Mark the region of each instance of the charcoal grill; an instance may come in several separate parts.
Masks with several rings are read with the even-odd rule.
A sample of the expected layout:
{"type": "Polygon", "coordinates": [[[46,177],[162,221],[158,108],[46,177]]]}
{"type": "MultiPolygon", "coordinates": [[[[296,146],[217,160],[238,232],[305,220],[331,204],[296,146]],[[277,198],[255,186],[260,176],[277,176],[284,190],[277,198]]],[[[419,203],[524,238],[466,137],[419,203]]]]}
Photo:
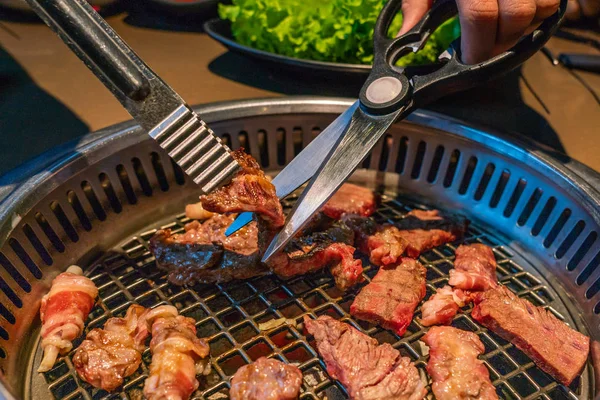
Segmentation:
{"type": "MultiPolygon", "coordinates": [[[[148,136],[132,123],[124,123],[84,137],[77,143],[58,148],[2,178],[0,213],[0,365],[4,384],[0,391],[3,397],[29,398],[100,399],[110,396],[77,379],[69,354],[46,374],[35,373],[41,354],[39,346],[39,304],[53,277],[75,262],[83,267],[99,288],[100,300],[88,319],[88,328],[99,327],[111,316],[122,314],[132,302],[148,306],[169,303],[197,321],[199,335],[209,339],[212,355],[212,373],[202,379],[196,399],[227,399],[228,379],[239,367],[264,354],[300,365],[304,375],[301,399],[346,399],[345,389],[328,377],[311,340],[304,336],[301,325],[292,323],[261,331],[259,324],[284,317],[300,323],[303,315],[329,314],[341,318],[382,342],[390,342],[424,371],[426,359],[419,341],[425,330],[414,320],[404,338],[354,319],[347,313],[355,292],[338,292],[327,273],[307,275],[284,281],[272,276],[218,285],[175,286],[168,284],[148,251],[148,240],[158,228],[184,229],[183,205],[196,199],[197,189],[148,136]]],[[[575,328],[593,337],[600,337],[600,240],[600,177],[595,172],[563,156],[553,155],[528,142],[516,142],[432,113],[419,111],[392,127],[351,179],[383,192],[383,201],[376,218],[393,222],[412,208],[435,207],[459,211],[473,222],[464,241],[486,243],[494,248],[500,280],[521,296],[548,309],[575,328]]],[[[350,105],[349,100],[302,98],[232,102],[201,107],[197,110],[232,148],[245,147],[270,173],[279,170],[340,112],[350,105]]],[[[594,391],[592,362],[569,388],[556,384],[515,347],[473,322],[467,312],[455,318],[454,325],[477,333],[485,345],[485,362],[502,399],[592,399],[594,391]]],[[[457,242],[424,253],[420,260],[427,266],[428,294],[446,282],[457,242]]],[[[128,379],[118,397],[140,398],[151,354],[146,350],[142,369],[128,379]]],[[[376,271],[369,266],[364,274],[370,279],[376,271]]]]}

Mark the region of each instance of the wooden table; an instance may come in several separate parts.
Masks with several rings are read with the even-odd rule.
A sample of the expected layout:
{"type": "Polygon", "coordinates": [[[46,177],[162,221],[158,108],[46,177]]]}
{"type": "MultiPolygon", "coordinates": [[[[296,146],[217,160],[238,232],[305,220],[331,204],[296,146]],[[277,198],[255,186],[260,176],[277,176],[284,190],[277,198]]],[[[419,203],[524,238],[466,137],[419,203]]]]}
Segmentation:
{"type": "MultiPolygon", "coordinates": [[[[431,107],[435,110],[497,128],[524,134],[563,150],[572,157],[600,171],[600,142],[599,138],[600,108],[597,98],[570,72],[560,66],[553,66],[543,54],[537,53],[519,72],[485,87],[441,101],[431,107]]],[[[280,96],[284,94],[307,94],[356,96],[358,85],[307,76],[296,76],[270,68],[261,63],[229,53],[220,45],[203,33],[174,32],[137,27],[127,22],[123,14],[108,18],[109,22],[133,49],[190,104],[196,104],[235,99],[280,96]]],[[[37,23],[4,21],[5,30],[0,29],[0,44],[39,87],[61,102],[93,131],[130,118],[128,114],[91,73],[47,27],[37,23]]],[[[547,47],[557,55],[560,51],[598,53],[591,47],[553,37],[547,47]]],[[[576,72],[596,94],[600,96],[600,75],[582,72],[576,72]]],[[[19,104],[28,115],[34,115],[41,108],[31,106],[25,101],[19,104]]],[[[27,126],[27,119],[19,126],[27,126]]],[[[42,136],[52,134],[40,132],[42,136]]]]}

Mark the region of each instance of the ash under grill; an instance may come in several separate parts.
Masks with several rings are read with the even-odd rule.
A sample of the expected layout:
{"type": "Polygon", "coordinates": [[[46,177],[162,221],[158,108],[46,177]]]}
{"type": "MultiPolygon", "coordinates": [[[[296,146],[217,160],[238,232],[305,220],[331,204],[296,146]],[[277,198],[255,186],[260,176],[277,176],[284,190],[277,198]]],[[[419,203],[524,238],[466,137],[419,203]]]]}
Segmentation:
{"type": "MultiPolygon", "coordinates": [[[[104,255],[102,262],[92,265],[88,274],[99,288],[100,304],[90,313],[88,329],[102,326],[109,317],[123,314],[133,302],[149,308],[163,303],[176,306],[181,314],[195,319],[199,337],[207,337],[211,348],[212,373],[200,380],[201,384],[194,397],[204,399],[227,399],[229,378],[242,366],[262,356],[271,356],[299,366],[305,376],[300,399],[347,399],[343,386],[327,376],[324,363],[319,359],[315,343],[304,336],[301,322],[304,315],[318,316],[326,314],[350,323],[380,342],[390,343],[404,355],[410,357],[424,375],[427,357],[423,355],[419,340],[426,330],[414,319],[404,337],[352,317],[348,311],[358,289],[342,292],[334,286],[334,280],[325,272],[297,277],[286,281],[270,276],[218,285],[199,284],[192,287],[180,287],[167,283],[164,273],[155,268],[154,257],[148,252],[148,241],[158,227],[181,231],[188,220],[180,215],[169,224],[145,229],[104,255]],[[285,323],[275,328],[261,331],[259,324],[284,317],[296,323],[285,323]]],[[[483,357],[490,372],[490,376],[501,399],[574,399],[587,396],[589,365],[569,388],[560,385],[534,365],[520,350],[471,320],[470,310],[459,315],[451,325],[461,329],[476,332],[486,347],[483,357]]],[[[427,286],[428,296],[447,283],[449,271],[453,266],[454,251],[458,244],[480,242],[492,247],[497,260],[499,280],[512,290],[533,303],[548,308],[559,318],[573,324],[566,309],[551,286],[503,240],[475,225],[470,227],[463,241],[438,247],[421,255],[420,260],[427,269],[427,286]]],[[[94,388],[78,379],[71,361],[74,351],[36,384],[48,384],[53,395],[58,398],[102,399],[111,397],[108,393],[94,388]]],[[[396,222],[407,212],[420,205],[398,198],[392,193],[386,193],[375,217],[380,222],[396,222]]],[[[128,378],[120,395],[135,399],[140,397],[151,357],[148,348],[143,357],[142,370],[128,378]]],[[[375,275],[378,267],[370,266],[364,270],[367,281],[375,275]]]]}

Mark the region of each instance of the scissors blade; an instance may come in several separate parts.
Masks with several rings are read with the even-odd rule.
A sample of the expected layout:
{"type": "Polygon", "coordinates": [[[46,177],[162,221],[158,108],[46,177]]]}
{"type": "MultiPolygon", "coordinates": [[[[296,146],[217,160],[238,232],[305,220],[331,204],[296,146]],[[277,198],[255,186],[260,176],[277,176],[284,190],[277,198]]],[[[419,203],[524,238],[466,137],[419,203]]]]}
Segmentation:
{"type": "Polygon", "coordinates": [[[287,218],[285,226],[275,237],[264,254],[262,261],[266,262],[269,258],[284,247],[290,239],[294,237],[296,233],[302,229],[309,220],[330,198],[363,160],[382,136],[394,122],[408,107],[402,107],[398,110],[389,114],[378,116],[372,115],[358,107],[355,111],[348,126],[339,143],[333,150],[314,176],[287,218]]]}
{"type": "MultiPolygon", "coordinates": [[[[279,199],[283,199],[302,185],[312,177],[320,166],[348,125],[354,113],[358,107],[360,102],[356,101],[313,140],[309,144],[306,148],[295,157],[272,181],[276,189],[276,193],[279,199]]],[[[237,216],[233,223],[229,226],[225,232],[225,236],[229,236],[237,231],[252,221],[253,213],[245,212],[237,216]]]]}

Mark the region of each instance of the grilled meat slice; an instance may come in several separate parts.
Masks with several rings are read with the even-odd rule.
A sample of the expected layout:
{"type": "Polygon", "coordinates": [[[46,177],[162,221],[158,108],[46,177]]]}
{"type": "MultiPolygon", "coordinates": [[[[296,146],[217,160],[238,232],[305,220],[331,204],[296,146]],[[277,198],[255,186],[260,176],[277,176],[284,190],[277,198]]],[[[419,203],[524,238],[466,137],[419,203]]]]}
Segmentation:
{"type": "Polygon", "coordinates": [[[401,256],[405,255],[412,258],[416,258],[423,252],[439,245],[456,240],[462,236],[466,230],[467,222],[463,219],[457,219],[457,223],[442,215],[436,210],[427,211],[412,210],[403,219],[394,224],[388,224],[378,225],[372,220],[355,216],[348,216],[342,220],[355,231],[358,247],[365,253],[369,255],[372,263],[378,265],[388,265],[396,263],[401,256]]]}
{"type": "Polygon", "coordinates": [[[264,173],[255,159],[241,149],[231,153],[240,166],[240,170],[228,185],[219,188],[207,195],[201,196],[200,200],[204,210],[220,214],[245,212],[243,211],[254,212],[262,218],[270,229],[275,229],[283,226],[285,219],[282,207],[276,193],[275,187],[264,173]]]}
{"type": "Polygon", "coordinates": [[[344,183],[323,207],[320,211],[332,219],[339,219],[344,215],[357,215],[365,217],[369,217],[375,212],[377,205],[377,198],[374,192],[369,189],[349,183],[344,183]]]}
{"type": "Polygon", "coordinates": [[[437,289],[436,293],[432,295],[429,299],[422,304],[421,309],[422,317],[421,315],[420,323],[425,326],[438,325],[449,325],[460,308],[465,305],[466,298],[464,292],[459,289],[454,289],[448,285],[437,289]]]}
{"type": "Polygon", "coordinates": [[[269,263],[269,267],[278,275],[285,278],[316,271],[326,267],[329,267],[336,281],[336,285],[343,290],[363,280],[362,273],[362,262],[354,257],[354,249],[351,245],[354,240],[354,235],[352,230],[342,223],[336,222],[328,229],[322,232],[314,232],[294,239],[285,247],[283,252],[275,255],[269,263]]]}
{"type": "Polygon", "coordinates": [[[292,400],[298,398],[299,393],[302,382],[302,372],[295,366],[286,364],[277,360],[261,357],[251,364],[241,367],[234,375],[231,379],[230,400],[292,400]]]}
{"type": "Polygon", "coordinates": [[[207,358],[210,348],[204,340],[197,338],[194,319],[178,315],[150,315],[146,318],[151,325],[152,339],[150,345],[152,356],[149,375],[145,382],[143,392],[146,399],[151,400],[176,399],[187,400],[199,385],[196,375],[207,373],[207,358]]]}
{"type": "Polygon", "coordinates": [[[429,348],[429,360],[426,368],[433,381],[432,390],[437,400],[492,400],[499,399],[490,380],[489,372],[482,361],[477,357],[485,352],[485,348],[479,337],[475,333],[461,330],[453,327],[432,327],[421,339],[429,348]]]}
{"type": "Polygon", "coordinates": [[[402,258],[400,264],[392,266],[382,267],[368,285],[364,287],[356,297],[350,308],[350,313],[357,318],[378,324],[387,329],[391,329],[399,335],[403,335],[412,320],[414,311],[426,293],[426,270],[418,261],[408,258],[402,258]]]}
{"type": "Polygon", "coordinates": [[[326,365],[327,371],[331,377],[340,381],[348,391],[351,400],[418,400],[424,398],[427,392],[425,385],[421,378],[417,369],[408,357],[401,357],[400,352],[387,343],[381,345],[374,339],[360,332],[347,324],[338,321],[328,316],[322,316],[314,321],[305,316],[304,321],[307,332],[314,336],[318,350],[326,365]]]}
{"type": "Polygon", "coordinates": [[[41,344],[44,354],[37,372],[46,372],[52,368],[59,354],[64,355],[72,349],[72,342],[82,334],[86,320],[98,294],[98,290],[93,282],[88,278],[83,276],[83,271],[78,266],[71,266],[65,272],[58,275],[53,281],[50,291],[42,298],[40,312],[42,324],[41,334],[42,338],[41,344]]]}
{"type": "Polygon", "coordinates": [[[258,231],[255,221],[228,237],[225,236],[225,230],[234,221],[236,214],[229,215],[215,215],[203,222],[193,221],[185,226],[185,233],[174,234],[168,229],[158,231],[150,241],[150,250],[156,258],[158,267],[168,272],[168,279],[171,283],[179,285],[188,284],[193,284],[197,282],[209,283],[224,282],[234,279],[244,279],[268,273],[268,269],[260,263],[260,256],[258,250],[258,231]]]}
{"type": "Polygon", "coordinates": [[[80,378],[94,386],[110,392],[122,385],[124,379],[134,373],[138,368],[142,360],[141,354],[145,348],[144,342],[149,335],[149,328],[145,317],[150,313],[155,315],[159,313],[177,315],[177,310],[170,306],[160,306],[153,310],[149,310],[141,306],[133,304],[129,307],[124,318],[113,317],[108,320],[102,329],[96,328],[92,330],[87,334],[86,338],[78,348],[73,358],[73,363],[80,378]]]}
{"type": "Polygon", "coordinates": [[[527,355],[544,371],[563,384],[568,385],[579,375],[587,360],[590,347],[590,338],[574,330],[558,319],[550,312],[540,307],[536,307],[528,301],[520,298],[503,285],[474,295],[475,306],[471,315],[478,322],[499,336],[513,344],[527,355]]]}
{"type": "Polygon", "coordinates": [[[498,282],[496,274],[496,270],[497,264],[491,248],[483,244],[479,244],[463,245],[459,246],[455,253],[454,269],[450,270],[450,274],[449,285],[460,289],[474,291],[483,291],[497,286],[498,282]]]}

